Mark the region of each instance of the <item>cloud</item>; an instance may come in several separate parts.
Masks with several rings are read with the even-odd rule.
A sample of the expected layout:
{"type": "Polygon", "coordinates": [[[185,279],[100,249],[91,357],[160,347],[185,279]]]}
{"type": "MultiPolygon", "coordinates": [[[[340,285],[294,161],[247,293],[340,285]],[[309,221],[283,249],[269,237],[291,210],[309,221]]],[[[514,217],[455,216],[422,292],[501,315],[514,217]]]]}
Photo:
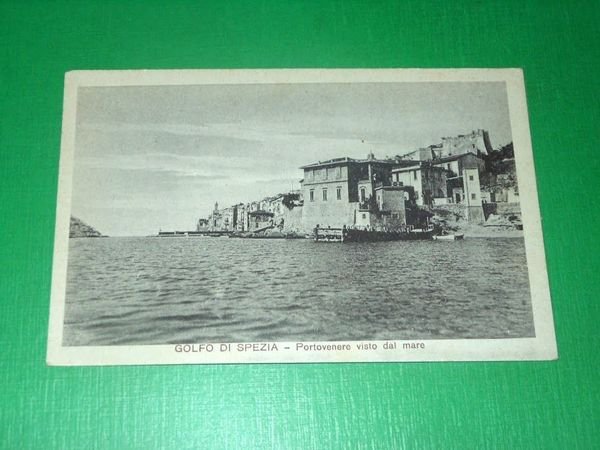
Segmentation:
{"type": "Polygon", "coordinates": [[[79,125],[78,132],[95,132],[107,134],[133,134],[141,136],[157,136],[164,135],[168,136],[172,152],[177,152],[178,148],[173,140],[179,138],[187,138],[188,142],[200,143],[203,147],[195,149],[197,153],[210,151],[211,145],[221,146],[226,145],[232,150],[237,149],[233,156],[244,156],[249,154],[251,150],[275,148],[280,144],[291,145],[291,144],[302,145],[310,144],[322,149],[347,145],[354,145],[359,142],[364,141],[365,135],[361,133],[340,131],[336,132],[329,130],[315,131],[304,129],[304,124],[258,124],[248,121],[244,122],[203,124],[205,125],[162,123],[148,123],[144,124],[126,123],[84,123],[79,125]],[[203,140],[196,140],[192,138],[203,138],[203,140]]]}
{"type": "Polygon", "coordinates": [[[406,153],[420,147],[440,142],[441,136],[464,133],[476,128],[489,129],[494,143],[510,140],[510,127],[504,87],[494,83],[455,83],[325,84],[305,85],[163,86],[83,88],[78,93],[77,127],[73,201],[74,208],[86,208],[86,212],[98,211],[97,218],[105,221],[108,229],[155,229],[158,225],[185,228],[184,217],[199,217],[217,201],[223,205],[245,202],[290,189],[303,176],[298,167],[315,161],[344,156],[360,158],[372,151],[379,157],[406,153]],[[150,209],[152,214],[130,214],[122,220],[121,211],[141,207],[150,209]],[[189,216],[177,212],[177,223],[173,211],[190,211],[189,216]]]}

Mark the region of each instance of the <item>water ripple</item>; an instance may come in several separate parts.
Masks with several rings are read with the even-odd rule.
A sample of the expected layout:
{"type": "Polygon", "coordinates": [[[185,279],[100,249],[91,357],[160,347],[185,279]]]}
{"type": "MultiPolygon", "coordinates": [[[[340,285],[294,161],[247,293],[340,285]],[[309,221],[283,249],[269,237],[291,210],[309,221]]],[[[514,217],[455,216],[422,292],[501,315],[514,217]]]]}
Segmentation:
{"type": "Polygon", "coordinates": [[[108,238],[71,240],[67,281],[64,339],[65,345],[111,345],[249,341],[468,338],[526,337],[534,334],[524,247],[522,239],[468,239],[463,242],[441,246],[434,242],[399,242],[322,245],[306,240],[108,238]]]}

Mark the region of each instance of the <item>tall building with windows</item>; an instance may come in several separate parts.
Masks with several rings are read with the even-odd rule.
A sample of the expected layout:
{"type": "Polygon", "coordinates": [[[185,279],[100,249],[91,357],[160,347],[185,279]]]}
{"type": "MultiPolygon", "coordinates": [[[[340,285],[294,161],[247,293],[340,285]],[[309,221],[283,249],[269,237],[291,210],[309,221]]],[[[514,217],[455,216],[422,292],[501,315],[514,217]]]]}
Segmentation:
{"type": "Polygon", "coordinates": [[[392,185],[411,186],[415,189],[416,203],[420,206],[437,206],[449,204],[458,204],[466,207],[465,215],[468,220],[478,222],[483,220],[482,196],[479,173],[484,170],[484,160],[472,153],[459,154],[427,161],[414,161],[412,166],[400,167],[392,169],[392,185]]]}
{"type": "Polygon", "coordinates": [[[304,172],[304,178],[302,184],[302,190],[304,201],[302,219],[305,229],[311,229],[317,225],[334,227],[351,226],[364,221],[361,216],[357,217],[358,210],[367,211],[369,205],[375,205],[376,192],[377,188],[391,186],[391,170],[398,165],[411,165],[411,161],[400,161],[389,159],[376,159],[372,153],[365,159],[357,159],[345,157],[322,161],[301,167],[304,172]]]}
{"type": "Polygon", "coordinates": [[[430,206],[447,203],[447,174],[449,173],[445,168],[433,165],[429,162],[421,162],[417,161],[414,166],[395,168],[392,172],[392,184],[400,186],[410,186],[414,188],[417,205],[421,206],[425,205],[430,206]]]}

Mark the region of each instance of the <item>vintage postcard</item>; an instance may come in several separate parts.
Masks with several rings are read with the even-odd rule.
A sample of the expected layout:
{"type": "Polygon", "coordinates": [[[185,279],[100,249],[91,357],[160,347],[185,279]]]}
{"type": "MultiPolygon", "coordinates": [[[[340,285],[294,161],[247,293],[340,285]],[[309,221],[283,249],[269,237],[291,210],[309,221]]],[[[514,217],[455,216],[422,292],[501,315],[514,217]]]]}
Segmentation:
{"type": "Polygon", "coordinates": [[[556,359],[557,354],[522,71],[515,69],[389,69],[383,70],[237,70],[75,71],[66,75],[48,348],[49,365],[537,360],[556,359]]]}

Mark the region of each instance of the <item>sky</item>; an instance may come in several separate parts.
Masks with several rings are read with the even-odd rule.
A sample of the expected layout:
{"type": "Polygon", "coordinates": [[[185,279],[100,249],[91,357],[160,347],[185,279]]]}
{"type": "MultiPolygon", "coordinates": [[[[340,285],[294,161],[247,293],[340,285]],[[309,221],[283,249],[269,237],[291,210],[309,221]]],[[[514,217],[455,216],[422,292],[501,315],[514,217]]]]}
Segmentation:
{"type": "Polygon", "coordinates": [[[72,213],[104,234],[115,236],[152,235],[161,230],[193,230],[198,217],[207,217],[217,201],[223,207],[297,189],[303,174],[299,166],[338,157],[365,158],[370,151],[378,158],[406,153],[441,141],[441,137],[468,133],[479,128],[489,131],[493,148],[512,142],[505,83],[442,82],[427,83],[353,83],[98,87],[85,87],[78,90],[72,201],[72,213]]]}

